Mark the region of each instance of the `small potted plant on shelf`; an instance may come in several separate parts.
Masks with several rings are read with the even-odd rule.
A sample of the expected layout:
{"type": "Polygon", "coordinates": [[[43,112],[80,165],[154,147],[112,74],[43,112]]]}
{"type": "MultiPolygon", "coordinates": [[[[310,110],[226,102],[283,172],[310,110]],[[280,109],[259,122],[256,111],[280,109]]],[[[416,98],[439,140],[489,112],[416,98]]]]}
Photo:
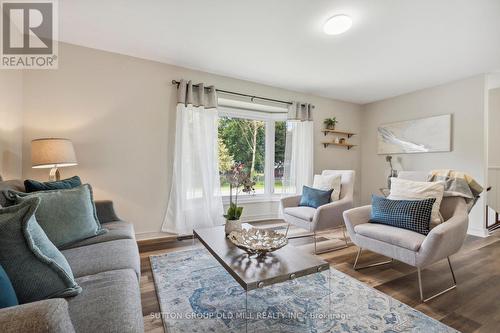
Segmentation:
{"type": "Polygon", "coordinates": [[[230,203],[227,212],[224,216],[226,220],[225,229],[226,238],[230,232],[241,230],[241,225],[240,218],[243,211],[243,207],[238,206],[238,194],[242,192],[248,194],[252,194],[256,191],[254,187],[256,183],[251,179],[251,174],[244,171],[244,164],[240,163],[235,163],[231,168],[226,175],[226,178],[230,187],[230,203]]]}
{"type": "Polygon", "coordinates": [[[334,130],[336,125],[338,122],[335,117],[331,118],[326,118],[324,121],[325,128],[328,130],[334,130]]]}

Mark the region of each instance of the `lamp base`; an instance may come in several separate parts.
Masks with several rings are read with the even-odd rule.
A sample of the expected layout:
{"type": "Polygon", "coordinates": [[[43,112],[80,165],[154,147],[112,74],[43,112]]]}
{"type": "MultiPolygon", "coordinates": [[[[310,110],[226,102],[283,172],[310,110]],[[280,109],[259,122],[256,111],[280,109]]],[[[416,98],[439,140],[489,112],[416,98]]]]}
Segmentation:
{"type": "Polygon", "coordinates": [[[49,175],[49,181],[59,181],[60,179],[60,173],[57,167],[55,167],[51,169],[49,175]]]}

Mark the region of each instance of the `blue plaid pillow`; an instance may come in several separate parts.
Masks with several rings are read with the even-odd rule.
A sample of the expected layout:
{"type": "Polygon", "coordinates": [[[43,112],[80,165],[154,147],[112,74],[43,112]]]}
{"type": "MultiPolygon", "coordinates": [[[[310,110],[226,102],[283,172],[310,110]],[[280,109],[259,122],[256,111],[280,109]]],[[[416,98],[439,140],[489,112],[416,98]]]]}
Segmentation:
{"type": "Polygon", "coordinates": [[[434,198],[419,200],[393,200],[382,197],[372,196],[372,209],[370,222],[384,224],[400,228],[411,230],[419,233],[425,235],[429,234],[430,227],[432,207],[436,199],[434,198]]]}

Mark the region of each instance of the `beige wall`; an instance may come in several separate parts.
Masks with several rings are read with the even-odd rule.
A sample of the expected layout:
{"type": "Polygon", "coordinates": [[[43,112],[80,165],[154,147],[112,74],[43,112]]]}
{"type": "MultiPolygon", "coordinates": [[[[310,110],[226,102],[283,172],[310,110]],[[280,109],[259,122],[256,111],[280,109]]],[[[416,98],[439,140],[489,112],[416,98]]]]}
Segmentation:
{"type": "Polygon", "coordinates": [[[0,162],[0,174],[4,179],[21,178],[22,149],[22,123],[23,119],[22,106],[22,72],[14,70],[1,70],[0,73],[0,162]]]}
{"type": "MultiPolygon", "coordinates": [[[[432,169],[449,168],[461,170],[469,173],[477,179],[480,183],[485,184],[486,180],[485,107],[485,76],[475,77],[369,104],[363,106],[361,153],[362,151],[362,203],[369,203],[371,194],[378,193],[379,187],[385,187],[388,168],[384,155],[377,155],[377,127],[383,123],[408,120],[430,116],[452,114],[452,152],[417,154],[401,154],[396,156],[401,162],[404,170],[412,170],[427,171],[432,169]]],[[[469,232],[480,235],[484,235],[483,221],[484,217],[484,203],[482,199],[476,206],[471,214],[471,221],[469,225],[469,232]]]]}
{"type": "MultiPolygon", "coordinates": [[[[125,219],[134,223],[137,233],[159,232],[170,189],[175,128],[175,89],[171,84],[172,79],[186,78],[215,85],[219,88],[287,100],[307,101],[315,104],[315,172],[325,169],[353,169],[357,172],[356,197],[357,203],[369,203],[370,195],[385,185],[387,168],[384,157],[376,154],[376,129],[378,124],[449,113],[453,113],[453,151],[449,153],[398,155],[405,170],[427,170],[435,168],[454,168],[469,172],[481,182],[486,182],[486,161],[484,125],[485,94],[484,77],[480,76],[362,106],[280,89],[258,84],[131,57],[65,44],[60,44],[60,69],[53,71],[26,71],[22,83],[19,75],[6,79],[23,88],[23,114],[18,112],[16,137],[21,138],[20,121],[24,116],[24,140],[23,178],[47,179],[48,170],[33,170],[30,165],[30,141],[35,138],[50,136],[68,137],[73,140],[79,161],[79,166],[62,170],[64,177],[77,174],[94,186],[97,199],[109,198],[115,201],[119,214],[125,219]],[[349,151],[332,147],[325,148],[319,143],[325,139],[321,132],[323,118],[334,116],[340,121],[338,128],[361,133],[350,140],[361,146],[349,151]]],[[[244,217],[248,219],[278,216],[278,202],[246,204],[244,217]]],[[[482,201],[471,215],[471,233],[482,233],[482,201]]],[[[22,98],[18,95],[14,104],[20,105],[22,98]]],[[[2,133],[1,140],[12,137],[2,133]]],[[[21,153],[17,152],[15,159],[19,162],[21,153]]]]}
{"type": "MultiPolygon", "coordinates": [[[[334,116],[340,121],[339,128],[360,133],[361,110],[358,105],[284,90],[245,81],[223,77],[164,64],[72,45],[60,44],[60,56],[59,69],[52,71],[27,71],[24,76],[24,155],[30,156],[30,139],[49,136],[66,137],[73,140],[79,162],[79,166],[62,170],[63,176],[79,175],[95,188],[96,197],[113,199],[121,216],[126,220],[133,222],[138,233],[159,232],[168,199],[171,179],[175,124],[175,90],[170,80],[183,78],[215,85],[219,88],[280,99],[307,101],[316,105],[315,120],[315,172],[325,169],[353,169],[360,172],[360,148],[349,151],[330,147],[325,150],[319,142],[325,137],[319,132],[324,118],[334,116]]],[[[277,214],[278,204],[263,204],[250,205],[246,210],[247,216],[262,216],[266,214],[277,214]]],[[[23,160],[23,177],[46,179],[48,171],[32,169],[28,158],[23,160]]],[[[358,144],[359,135],[351,140],[358,144]]]]}

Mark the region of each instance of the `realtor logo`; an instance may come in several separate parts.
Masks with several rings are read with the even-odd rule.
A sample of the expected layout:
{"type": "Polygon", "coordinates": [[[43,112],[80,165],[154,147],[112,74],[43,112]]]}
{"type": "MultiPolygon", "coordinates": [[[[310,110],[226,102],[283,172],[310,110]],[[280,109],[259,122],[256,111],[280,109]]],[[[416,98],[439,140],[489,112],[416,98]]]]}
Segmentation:
{"type": "Polygon", "coordinates": [[[56,0],[33,0],[29,1],[15,0],[1,2],[2,11],[1,38],[1,59],[0,68],[23,69],[56,69],[58,64],[57,49],[57,4],[56,0]]]}

